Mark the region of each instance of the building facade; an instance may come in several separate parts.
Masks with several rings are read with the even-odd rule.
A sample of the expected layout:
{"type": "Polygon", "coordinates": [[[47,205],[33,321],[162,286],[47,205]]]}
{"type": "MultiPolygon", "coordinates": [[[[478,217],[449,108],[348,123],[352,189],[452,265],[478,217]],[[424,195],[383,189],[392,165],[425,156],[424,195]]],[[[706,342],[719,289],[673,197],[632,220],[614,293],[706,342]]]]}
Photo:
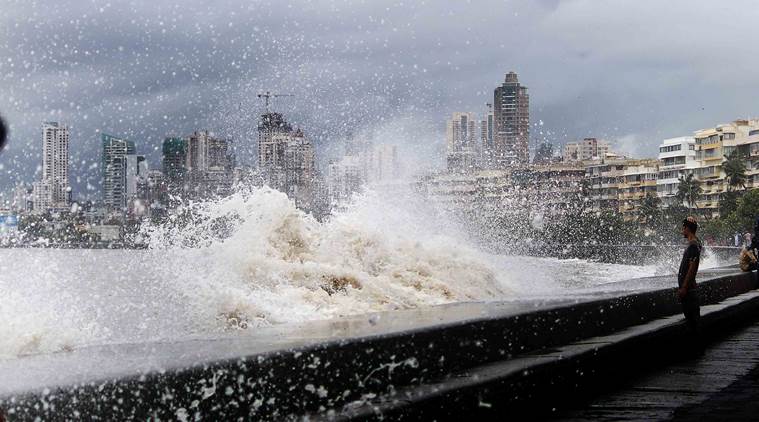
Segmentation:
{"type": "Polygon", "coordinates": [[[43,154],[42,178],[33,185],[34,208],[36,212],[57,211],[69,210],[71,202],[71,188],[69,182],[69,152],[70,132],[68,127],[57,122],[45,122],[42,126],[43,154]]]}
{"type": "Polygon", "coordinates": [[[493,147],[490,153],[494,166],[501,168],[517,165],[525,165],[529,163],[529,136],[530,132],[529,97],[526,87],[520,84],[517,74],[512,71],[506,74],[504,83],[494,90],[494,138],[493,147]]]}
{"type": "Polygon", "coordinates": [[[198,197],[224,196],[231,193],[234,176],[235,158],[232,152],[230,140],[216,137],[206,131],[197,131],[186,138],[186,152],[185,171],[189,190],[193,192],[193,196],[198,197]]]}
{"type": "Polygon", "coordinates": [[[492,108],[492,103],[487,103],[488,109],[484,118],[480,123],[480,159],[484,167],[491,167],[492,158],[490,155],[494,147],[494,114],[492,108]]]}
{"type": "Polygon", "coordinates": [[[133,141],[117,137],[103,133],[101,135],[102,151],[103,201],[106,208],[111,211],[125,212],[128,200],[127,193],[127,156],[136,155],[136,149],[133,141]]]}
{"type": "Polygon", "coordinates": [[[586,161],[601,158],[610,152],[610,150],[608,142],[594,138],[584,138],[582,141],[567,143],[564,148],[563,157],[563,161],[567,162],[580,161],[586,161]]]}
{"type": "Polygon", "coordinates": [[[729,156],[734,152],[748,152],[747,171],[752,164],[750,158],[750,147],[746,147],[748,139],[754,131],[759,130],[759,119],[748,120],[740,119],[727,124],[722,124],[715,127],[697,131],[694,135],[695,141],[696,166],[694,172],[701,188],[701,193],[695,206],[707,215],[719,216],[719,202],[721,195],[731,189],[723,165],[729,156]]]}
{"type": "Polygon", "coordinates": [[[473,113],[469,112],[454,112],[451,118],[446,122],[447,167],[451,170],[458,170],[465,171],[472,170],[477,164],[478,153],[477,152],[477,146],[476,119],[473,113]]]}
{"type": "Polygon", "coordinates": [[[674,138],[666,139],[659,146],[659,151],[658,155],[659,167],[657,179],[657,194],[662,201],[662,205],[666,207],[676,205],[678,202],[676,198],[678,191],[680,179],[686,177],[688,173],[692,173],[697,165],[695,149],[695,138],[686,136],[674,138]]]}
{"type": "Polygon", "coordinates": [[[316,207],[317,193],[317,173],[314,148],[311,142],[300,129],[293,130],[292,126],[279,113],[269,112],[264,114],[258,127],[258,153],[259,169],[264,183],[273,188],[285,193],[302,209],[312,210],[316,207]]]}

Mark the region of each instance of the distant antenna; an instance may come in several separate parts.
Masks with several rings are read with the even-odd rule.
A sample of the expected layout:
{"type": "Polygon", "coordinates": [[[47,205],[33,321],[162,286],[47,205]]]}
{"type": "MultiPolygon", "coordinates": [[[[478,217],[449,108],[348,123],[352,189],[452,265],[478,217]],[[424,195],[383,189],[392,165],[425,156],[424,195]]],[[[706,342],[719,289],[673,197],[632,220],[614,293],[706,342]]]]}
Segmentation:
{"type": "Polygon", "coordinates": [[[269,104],[270,98],[284,97],[289,96],[295,96],[291,94],[274,94],[269,91],[264,92],[266,93],[261,93],[257,94],[258,99],[259,98],[263,98],[265,102],[265,105],[266,113],[269,113],[269,104]]]}

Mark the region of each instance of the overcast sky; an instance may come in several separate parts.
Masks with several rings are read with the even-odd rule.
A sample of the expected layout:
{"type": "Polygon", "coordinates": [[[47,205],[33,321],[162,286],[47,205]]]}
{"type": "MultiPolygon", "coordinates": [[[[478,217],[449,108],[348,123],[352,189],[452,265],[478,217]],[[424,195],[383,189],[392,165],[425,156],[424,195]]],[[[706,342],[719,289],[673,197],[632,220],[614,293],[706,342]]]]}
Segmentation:
{"type": "Polygon", "coordinates": [[[41,160],[41,121],[61,121],[72,126],[72,179],[77,197],[99,193],[100,132],[126,136],[135,141],[139,152],[147,154],[153,167],[158,166],[160,142],[166,135],[183,135],[202,128],[235,139],[242,162],[250,161],[256,124],[263,105],[254,95],[266,89],[295,95],[275,102],[275,106],[313,138],[322,157],[333,154],[347,137],[359,137],[400,144],[425,165],[439,164],[444,142],[444,120],[452,111],[472,111],[480,115],[507,71],[514,70],[530,91],[533,137],[559,143],[591,136],[611,139],[623,153],[654,157],[659,141],[733,119],[759,115],[759,8],[755,1],[556,1],[271,1],[58,1],[0,0],[0,112],[11,127],[10,145],[0,157],[0,191],[18,182],[38,179],[41,160]]]}

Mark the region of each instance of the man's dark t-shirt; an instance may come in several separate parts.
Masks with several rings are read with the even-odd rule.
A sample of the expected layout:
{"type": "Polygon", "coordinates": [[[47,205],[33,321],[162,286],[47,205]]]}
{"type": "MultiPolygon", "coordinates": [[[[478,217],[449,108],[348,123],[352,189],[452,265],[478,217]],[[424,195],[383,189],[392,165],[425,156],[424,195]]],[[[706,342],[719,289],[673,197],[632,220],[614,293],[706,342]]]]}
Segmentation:
{"type": "Polygon", "coordinates": [[[689,242],[688,246],[684,252],[678,273],[678,283],[679,287],[683,287],[683,283],[686,275],[691,261],[696,263],[696,270],[697,272],[700,259],[700,255],[702,247],[698,240],[694,240],[689,242]]]}

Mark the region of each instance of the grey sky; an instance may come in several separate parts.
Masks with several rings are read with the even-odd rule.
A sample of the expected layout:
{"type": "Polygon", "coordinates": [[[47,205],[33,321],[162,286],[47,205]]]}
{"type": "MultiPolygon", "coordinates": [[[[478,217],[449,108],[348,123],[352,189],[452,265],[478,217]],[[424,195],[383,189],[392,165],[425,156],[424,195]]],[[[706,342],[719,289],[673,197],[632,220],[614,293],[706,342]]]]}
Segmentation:
{"type": "Polygon", "coordinates": [[[426,164],[435,164],[443,144],[444,120],[452,111],[471,111],[481,114],[505,72],[513,69],[530,89],[533,138],[544,137],[557,143],[587,136],[610,138],[625,152],[652,156],[660,139],[687,134],[702,127],[759,114],[757,71],[759,67],[759,9],[754,1],[470,1],[169,1],[0,1],[0,112],[11,125],[11,145],[0,158],[0,191],[20,180],[30,182],[41,159],[40,122],[53,119],[72,125],[73,182],[79,196],[98,192],[99,131],[131,137],[156,166],[161,138],[203,128],[235,138],[243,161],[250,157],[256,121],[262,107],[255,94],[264,88],[296,95],[275,104],[316,140],[318,154],[332,154],[337,144],[351,134],[401,144],[426,164]]]}

